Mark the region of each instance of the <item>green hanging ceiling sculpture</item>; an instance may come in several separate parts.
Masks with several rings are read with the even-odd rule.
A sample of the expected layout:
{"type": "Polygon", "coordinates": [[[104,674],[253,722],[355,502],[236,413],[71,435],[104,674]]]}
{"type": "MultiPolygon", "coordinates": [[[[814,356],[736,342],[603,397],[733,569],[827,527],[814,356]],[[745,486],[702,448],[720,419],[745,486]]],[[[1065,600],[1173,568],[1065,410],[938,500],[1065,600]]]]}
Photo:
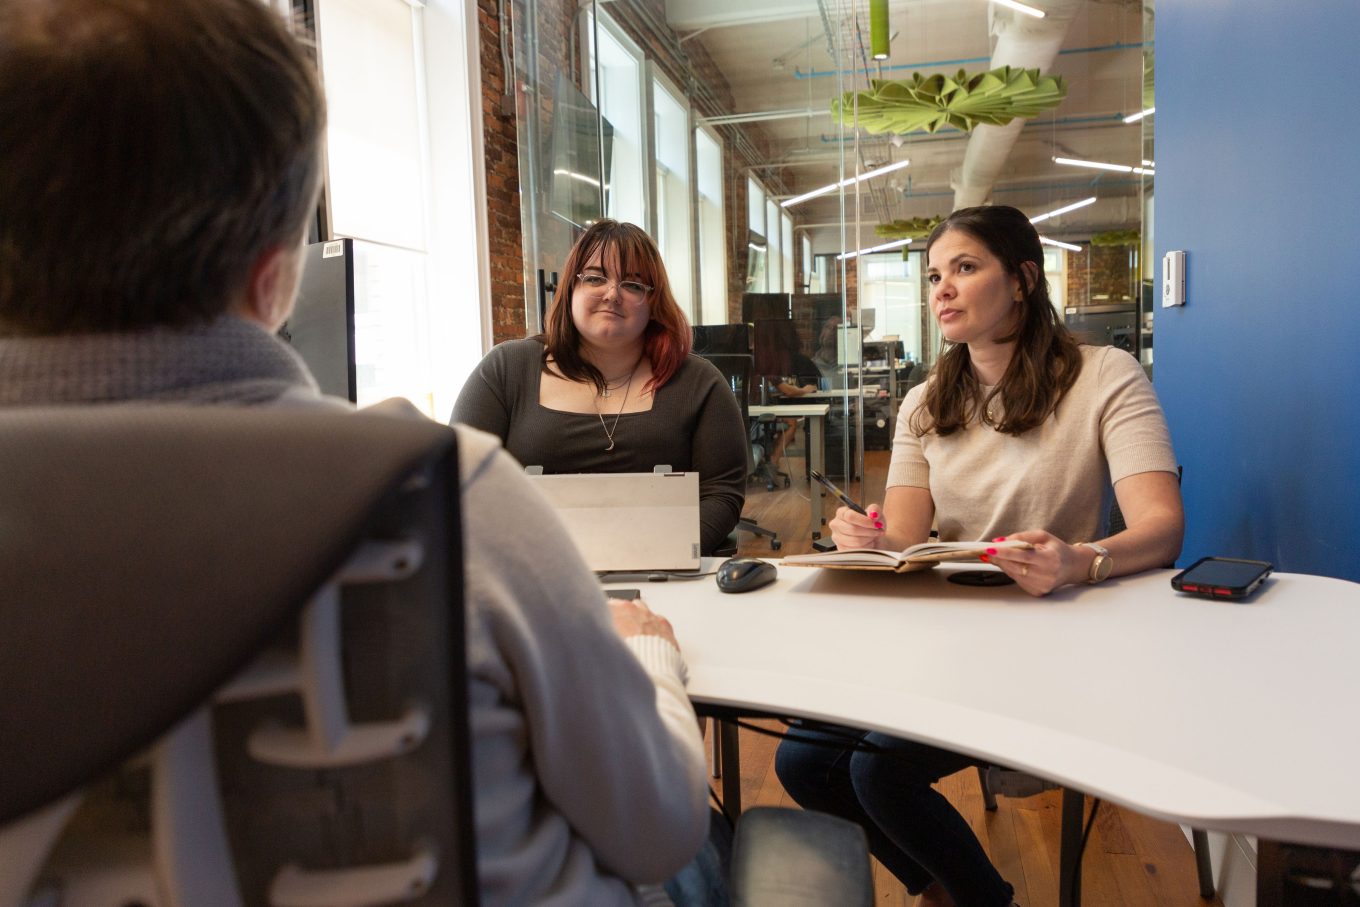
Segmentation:
{"type": "Polygon", "coordinates": [[[892,133],[902,134],[920,130],[933,133],[948,125],[968,132],[979,124],[1004,125],[1018,117],[1031,118],[1058,105],[1066,95],[1066,85],[1062,76],[1041,76],[1038,69],[1024,69],[1004,66],[972,76],[962,69],[953,78],[939,73],[927,77],[914,72],[909,80],[872,80],[869,91],[848,92],[832,102],[832,114],[847,125],[859,125],[871,134],[892,133]]]}
{"type": "Polygon", "coordinates": [[[877,224],[874,228],[874,232],[879,237],[892,240],[907,239],[921,239],[927,237],[942,220],[940,216],[925,218],[918,217],[877,224]]]}

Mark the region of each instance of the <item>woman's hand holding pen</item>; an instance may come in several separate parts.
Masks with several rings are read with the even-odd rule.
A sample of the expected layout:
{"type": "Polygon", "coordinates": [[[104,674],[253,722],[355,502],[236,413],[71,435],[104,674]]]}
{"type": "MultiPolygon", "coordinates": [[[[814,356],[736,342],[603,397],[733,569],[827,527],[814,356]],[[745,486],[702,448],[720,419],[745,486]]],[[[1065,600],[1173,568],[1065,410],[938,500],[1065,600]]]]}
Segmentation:
{"type": "Polygon", "coordinates": [[[874,502],[865,507],[865,514],[846,506],[839,507],[833,519],[828,523],[828,527],[838,548],[879,548],[885,533],[885,523],[880,505],[874,502]]]}

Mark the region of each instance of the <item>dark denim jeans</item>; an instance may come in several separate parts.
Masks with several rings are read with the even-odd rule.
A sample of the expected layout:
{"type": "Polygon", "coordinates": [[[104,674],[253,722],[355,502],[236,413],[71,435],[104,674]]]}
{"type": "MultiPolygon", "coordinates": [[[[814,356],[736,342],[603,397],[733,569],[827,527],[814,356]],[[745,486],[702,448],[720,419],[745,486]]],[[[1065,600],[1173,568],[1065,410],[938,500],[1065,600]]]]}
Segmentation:
{"type": "Polygon", "coordinates": [[[1012,902],[1013,890],[992,865],[966,821],[932,785],[942,777],[978,763],[968,757],[878,733],[858,731],[817,724],[795,725],[777,750],[775,766],[778,777],[790,796],[805,809],[821,810],[857,823],[865,830],[873,855],[915,895],[937,879],[959,907],[1004,907],[1012,902]],[[876,752],[855,751],[861,745],[876,752]]]}
{"type": "Polygon", "coordinates": [[[733,834],[727,819],[715,810],[710,810],[710,826],[708,838],[694,859],[663,884],[663,888],[676,907],[727,907],[729,900],[727,881],[729,871],[733,834]]]}

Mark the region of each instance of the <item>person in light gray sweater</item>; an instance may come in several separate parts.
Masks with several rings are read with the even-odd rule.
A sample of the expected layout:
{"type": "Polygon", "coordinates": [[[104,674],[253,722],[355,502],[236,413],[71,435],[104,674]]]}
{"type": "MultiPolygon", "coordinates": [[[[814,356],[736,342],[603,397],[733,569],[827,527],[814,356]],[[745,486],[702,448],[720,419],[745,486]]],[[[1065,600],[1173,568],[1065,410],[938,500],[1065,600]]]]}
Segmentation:
{"type": "MultiPolygon", "coordinates": [[[[303,237],[317,197],[324,112],[314,67],[273,10],[255,0],[47,0],[0,4],[0,242],[0,406],[177,404],[346,407],[349,403],[322,396],[299,356],[274,336],[294,304],[303,237]]],[[[685,666],[669,624],[639,602],[607,602],[551,509],[492,436],[458,425],[462,499],[476,829],[484,903],[632,905],[690,861],[708,834],[707,786],[701,739],[685,690],[685,666]],[[514,522],[480,516],[513,513],[514,522]]],[[[420,419],[413,407],[398,403],[395,415],[420,419]]]]}

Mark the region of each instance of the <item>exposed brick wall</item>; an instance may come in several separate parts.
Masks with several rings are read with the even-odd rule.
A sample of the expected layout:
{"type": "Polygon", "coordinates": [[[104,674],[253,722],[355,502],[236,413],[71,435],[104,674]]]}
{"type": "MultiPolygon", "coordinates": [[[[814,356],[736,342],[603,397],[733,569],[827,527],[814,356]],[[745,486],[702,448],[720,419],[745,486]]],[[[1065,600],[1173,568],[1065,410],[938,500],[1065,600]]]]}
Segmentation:
{"type": "Polygon", "coordinates": [[[1066,302],[1068,306],[1081,306],[1136,302],[1137,273],[1130,256],[1130,246],[1092,246],[1088,244],[1079,252],[1067,252],[1066,302]]]}
{"type": "Polygon", "coordinates": [[[519,198],[519,177],[515,116],[505,109],[506,85],[514,83],[514,73],[505,73],[501,50],[501,27],[498,15],[498,0],[478,0],[478,13],[487,194],[493,339],[496,343],[524,335],[523,255],[519,198]]]}

